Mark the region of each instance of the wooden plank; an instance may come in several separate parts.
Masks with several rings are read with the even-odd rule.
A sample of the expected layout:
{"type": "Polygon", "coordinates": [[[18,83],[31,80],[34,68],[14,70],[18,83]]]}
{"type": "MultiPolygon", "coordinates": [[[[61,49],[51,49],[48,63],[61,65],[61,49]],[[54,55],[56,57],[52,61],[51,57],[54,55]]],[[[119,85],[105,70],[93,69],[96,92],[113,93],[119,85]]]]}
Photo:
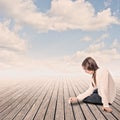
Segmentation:
{"type": "MultiPolygon", "coordinates": [[[[25,83],[23,85],[22,83],[18,85],[13,87],[14,86],[9,86],[9,89],[6,89],[6,91],[4,91],[4,94],[0,94],[0,106],[4,103],[2,103],[4,99],[4,102],[7,101],[8,98],[13,97],[15,96],[12,96],[18,92],[18,91],[24,89],[22,88],[26,88],[25,83]]],[[[34,82],[33,81],[29,82],[33,84],[34,82]]],[[[26,86],[29,87],[29,85],[26,86]]]]}
{"type": "Polygon", "coordinates": [[[23,90],[24,89],[27,87],[22,85],[22,89],[20,85],[18,89],[18,87],[13,91],[8,93],[8,91],[6,95],[5,93],[4,96],[1,96],[0,107],[4,104],[8,104],[6,103],[10,101],[12,102],[13,98],[20,94],[23,90]]]}
{"type": "Polygon", "coordinates": [[[36,81],[36,83],[32,81],[28,81],[17,86],[13,89],[8,92],[6,90],[4,94],[0,95],[3,101],[0,102],[1,106],[0,107],[0,120],[97,120],[107,120],[105,119],[112,120],[119,120],[120,112],[120,93],[118,88],[117,91],[117,95],[115,100],[111,106],[112,110],[113,108],[113,113],[108,113],[101,110],[102,105],[98,105],[83,103],[81,102],[77,104],[73,104],[69,105],[68,102],[69,97],[73,96],[77,96],[80,93],[84,92],[88,87],[88,83],[80,80],[79,79],[75,79],[71,77],[66,77],[60,76],[56,79],[48,79],[36,81]],[[15,93],[12,91],[17,90],[15,93]]]}
{"type": "MultiPolygon", "coordinates": [[[[21,82],[17,82],[19,83],[16,83],[12,85],[10,85],[6,87],[7,86],[5,86],[1,88],[0,86],[0,95],[1,95],[9,91],[9,90],[16,89],[17,86],[18,88],[21,84],[21,82]]],[[[7,82],[7,81],[6,80],[6,82],[7,82]]]]}
{"type": "Polygon", "coordinates": [[[120,100],[120,96],[117,92],[116,94],[116,98],[119,100],[120,100]]]}
{"type": "MultiPolygon", "coordinates": [[[[21,94],[22,95],[23,90],[25,90],[26,89],[26,87],[22,87],[22,89],[19,91],[19,94],[16,95],[13,95],[14,96],[10,95],[10,97],[8,98],[9,100],[6,101],[6,99],[5,98],[3,98],[3,102],[2,103],[5,103],[0,106],[0,113],[5,110],[7,107],[10,106],[11,104],[14,103],[17,98],[19,98],[21,94]],[[9,99],[10,98],[10,99],[9,99]],[[5,102],[4,102],[5,101],[5,102]]],[[[35,84],[35,83],[34,83],[35,84]]],[[[29,88],[29,87],[28,87],[29,88]]],[[[31,88],[30,89],[31,89],[31,88]]]]}
{"type": "Polygon", "coordinates": [[[40,95],[37,100],[33,105],[29,111],[26,115],[24,119],[25,120],[34,120],[35,117],[40,107],[43,102],[44,99],[51,88],[51,84],[52,84],[50,81],[40,93],[40,95]]]}
{"type": "Polygon", "coordinates": [[[20,90],[20,87],[18,86],[13,87],[15,88],[10,87],[9,89],[5,89],[5,92],[4,89],[2,92],[1,90],[0,97],[0,103],[3,99],[4,98],[5,98],[12,94],[13,94],[19,90],[20,90]]]}
{"type": "MultiPolygon", "coordinates": [[[[80,106],[79,105],[78,103],[74,104],[71,104],[75,118],[77,120],[85,120],[85,118],[80,106]]],[[[68,78],[67,83],[70,96],[75,97],[76,95],[74,88],[74,83],[70,80],[72,79],[68,78]]],[[[93,120],[94,120],[94,119],[93,118],[93,120]]]]}
{"type": "Polygon", "coordinates": [[[19,81],[19,82],[12,85],[6,86],[8,87],[0,88],[0,101],[2,96],[3,98],[4,95],[8,96],[5,94],[10,94],[10,92],[13,92],[15,90],[20,89],[24,87],[25,87],[26,83],[28,87],[30,85],[27,83],[32,83],[36,82],[32,80],[28,81],[29,80],[25,81],[19,81]],[[24,83],[24,84],[23,85],[23,83],[24,83]]]}
{"type": "MultiPolygon", "coordinates": [[[[11,107],[11,106],[16,100],[20,100],[20,98],[23,94],[23,92],[20,93],[15,96],[13,97],[15,98],[11,98],[11,99],[1,106],[0,107],[0,113],[1,113],[9,107],[11,107]]],[[[24,93],[27,94],[27,93],[28,92],[24,93]]],[[[24,92],[25,92],[25,91],[24,90],[24,92]]]]}
{"type": "Polygon", "coordinates": [[[3,106],[2,106],[0,110],[1,110],[0,115],[0,120],[1,120],[7,116],[17,105],[32,93],[32,89],[30,88],[26,89],[22,89],[24,90],[19,94],[14,97],[12,101],[10,101],[3,106]]]}
{"type": "MultiPolygon", "coordinates": [[[[95,120],[97,118],[95,116],[88,105],[86,103],[79,102],[80,104],[79,104],[81,108],[81,111],[83,112],[83,114],[86,120],[95,120]]],[[[74,80],[74,81],[73,80],[71,84],[73,84],[73,86],[76,96],[83,92],[83,89],[81,89],[82,84],[79,85],[77,82],[77,81],[74,80]],[[73,82],[74,82],[74,83],[73,82]]],[[[94,108],[93,110],[95,110],[94,108]]],[[[100,117],[101,117],[101,116],[100,117]]]]}
{"type": "Polygon", "coordinates": [[[97,108],[97,106],[93,104],[87,104],[91,110],[97,120],[106,120],[106,118],[102,113],[101,115],[101,111],[97,108]]]}
{"type": "Polygon", "coordinates": [[[65,120],[75,120],[75,118],[72,110],[72,106],[68,104],[68,101],[70,97],[67,84],[66,78],[64,78],[64,95],[65,109],[65,120]]]}
{"type": "Polygon", "coordinates": [[[113,115],[116,120],[119,120],[120,118],[120,111],[117,110],[119,109],[116,109],[112,104],[111,107],[113,111],[111,114],[113,115]]]}
{"type": "Polygon", "coordinates": [[[115,102],[114,103],[113,101],[112,106],[120,112],[120,105],[115,102]]]}
{"type": "Polygon", "coordinates": [[[120,91],[116,91],[117,94],[120,98],[120,91]]]}
{"type": "Polygon", "coordinates": [[[112,114],[115,118],[119,120],[120,116],[120,98],[119,101],[116,99],[115,100],[112,104],[111,107],[113,111],[112,114]]]}
{"type": "MultiPolygon", "coordinates": [[[[15,114],[15,111],[18,111],[18,113],[14,118],[14,120],[19,120],[24,119],[27,114],[30,110],[31,108],[35,103],[39,97],[41,93],[46,87],[48,85],[48,81],[44,82],[42,82],[42,83],[38,85],[38,89],[36,85],[37,90],[32,91],[34,92],[34,93],[30,99],[26,102],[20,103],[19,107],[17,108],[19,109],[14,110],[13,115],[15,114]],[[21,107],[22,106],[24,107],[21,107]]],[[[8,120],[9,120],[10,117],[8,115],[7,119],[8,117],[8,120]]]]}
{"type": "Polygon", "coordinates": [[[120,99],[118,99],[116,98],[114,102],[119,105],[120,105],[120,99]]]}
{"type": "MultiPolygon", "coordinates": [[[[14,115],[15,117],[21,107],[24,106],[24,105],[27,100],[28,102],[30,98],[34,95],[35,91],[36,90],[32,90],[27,96],[22,95],[21,99],[23,96],[23,98],[17,105],[14,103],[13,106],[15,105],[17,106],[13,107],[13,108],[9,113],[9,114],[6,115],[8,116],[5,116],[4,120],[7,120],[15,118],[14,117],[14,115]],[[23,104],[22,105],[22,103],[23,103],[23,104]]],[[[18,101],[17,99],[16,104],[18,101]]],[[[37,85],[36,88],[37,90],[37,85]]]]}
{"type": "Polygon", "coordinates": [[[59,89],[58,95],[57,106],[56,113],[55,120],[65,120],[65,114],[64,116],[65,109],[64,105],[65,107],[64,102],[64,92],[63,85],[64,87],[63,79],[59,78],[58,77],[59,81],[59,86],[60,84],[59,89]]]}
{"type": "Polygon", "coordinates": [[[50,103],[46,112],[46,115],[44,119],[46,120],[50,119],[51,120],[55,120],[56,111],[57,107],[58,94],[59,88],[59,79],[56,79],[55,83],[55,87],[53,93],[51,97],[50,103]]]}
{"type": "MultiPolygon", "coordinates": [[[[112,115],[114,114],[106,112],[102,110],[101,111],[101,106],[97,105],[98,108],[101,112],[106,118],[106,119],[111,120],[118,120],[112,115]]],[[[114,111],[115,111],[115,110],[114,109],[114,111]]]]}
{"type": "Polygon", "coordinates": [[[16,90],[20,87],[18,86],[13,86],[15,87],[10,87],[0,91],[0,102],[2,98],[6,95],[7,97],[6,93],[7,94],[16,90]]]}
{"type": "Polygon", "coordinates": [[[35,116],[34,120],[41,120],[39,119],[43,120],[44,120],[44,119],[46,115],[47,110],[49,106],[51,100],[51,96],[52,96],[55,84],[55,82],[56,81],[52,80],[52,83],[50,87],[49,91],[43,100],[41,105],[38,109],[35,116]]]}
{"type": "Polygon", "coordinates": [[[8,101],[10,101],[10,99],[11,99],[15,96],[21,92],[21,89],[17,88],[13,91],[8,93],[8,92],[5,94],[1,96],[0,101],[0,107],[8,101]]]}

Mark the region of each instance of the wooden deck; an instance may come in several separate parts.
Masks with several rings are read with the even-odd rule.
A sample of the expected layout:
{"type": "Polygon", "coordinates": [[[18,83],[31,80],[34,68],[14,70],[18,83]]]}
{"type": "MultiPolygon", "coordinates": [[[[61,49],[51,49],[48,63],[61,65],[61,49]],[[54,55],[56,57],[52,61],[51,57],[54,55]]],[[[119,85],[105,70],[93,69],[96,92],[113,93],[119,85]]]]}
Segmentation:
{"type": "Polygon", "coordinates": [[[115,100],[111,107],[114,111],[112,113],[108,113],[101,110],[102,106],[90,104],[82,103],[71,105],[68,104],[68,100],[70,96],[76,96],[80,93],[84,92],[88,87],[88,86],[85,81],[83,81],[79,79],[75,79],[68,77],[56,77],[58,78],[48,80],[44,79],[36,80],[34,81],[22,82],[18,84],[7,87],[3,89],[0,89],[0,120],[120,120],[120,88],[118,84],[117,87],[117,95],[115,100]]]}

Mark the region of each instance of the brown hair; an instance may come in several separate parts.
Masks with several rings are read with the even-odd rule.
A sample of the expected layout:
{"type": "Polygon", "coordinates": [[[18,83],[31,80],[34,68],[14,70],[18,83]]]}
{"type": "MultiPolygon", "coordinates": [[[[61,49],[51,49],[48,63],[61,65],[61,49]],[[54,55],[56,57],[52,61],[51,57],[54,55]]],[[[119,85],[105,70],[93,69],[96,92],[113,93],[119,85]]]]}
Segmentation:
{"type": "Polygon", "coordinates": [[[96,70],[99,68],[96,62],[93,58],[89,57],[88,57],[82,62],[82,66],[86,69],[91,71],[95,71],[94,72],[92,77],[93,79],[96,86],[96,70]]]}

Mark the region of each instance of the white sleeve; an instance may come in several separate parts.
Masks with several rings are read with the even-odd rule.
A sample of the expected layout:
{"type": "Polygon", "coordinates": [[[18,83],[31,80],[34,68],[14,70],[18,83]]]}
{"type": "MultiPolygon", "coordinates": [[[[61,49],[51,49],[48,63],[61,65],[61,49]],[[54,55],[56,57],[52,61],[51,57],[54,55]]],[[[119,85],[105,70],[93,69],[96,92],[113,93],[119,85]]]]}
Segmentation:
{"type": "Polygon", "coordinates": [[[105,107],[109,107],[108,100],[108,71],[107,70],[103,70],[103,71],[98,72],[96,76],[97,81],[99,81],[98,91],[100,92],[100,95],[102,99],[103,106],[105,107]]]}
{"type": "Polygon", "coordinates": [[[94,89],[92,85],[92,82],[89,86],[89,87],[85,92],[78,95],[77,97],[78,101],[82,101],[85,97],[89,96],[93,93],[94,89]]]}

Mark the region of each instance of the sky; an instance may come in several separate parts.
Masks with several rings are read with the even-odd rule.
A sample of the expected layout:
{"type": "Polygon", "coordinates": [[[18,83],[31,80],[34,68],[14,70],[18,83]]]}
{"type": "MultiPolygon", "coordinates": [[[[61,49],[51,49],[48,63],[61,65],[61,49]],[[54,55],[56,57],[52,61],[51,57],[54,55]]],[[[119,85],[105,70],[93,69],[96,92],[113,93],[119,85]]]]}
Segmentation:
{"type": "Polygon", "coordinates": [[[94,58],[100,66],[104,66],[108,68],[113,75],[119,75],[120,71],[120,32],[120,0],[13,0],[0,0],[0,77],[13,78],[11,77],[21,78],[30,77],[34,77],[42,75],[63,75],[67,74],[71,75],[75,74],[84,75],[84,71],[82,71],[81,63],[86,57],[90,56],[94,58]]]}

